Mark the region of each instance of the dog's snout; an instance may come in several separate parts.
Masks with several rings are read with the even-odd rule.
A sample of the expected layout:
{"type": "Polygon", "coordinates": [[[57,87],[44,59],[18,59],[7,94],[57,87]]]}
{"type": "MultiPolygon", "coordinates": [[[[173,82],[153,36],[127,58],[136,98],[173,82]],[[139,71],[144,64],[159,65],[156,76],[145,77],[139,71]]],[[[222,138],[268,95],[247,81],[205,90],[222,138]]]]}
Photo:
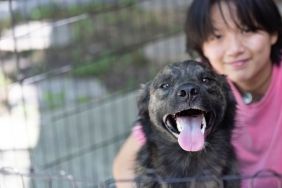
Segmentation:
{"type": "Polygon", "coordinates": [[[200,91],[200,88],[197,86],[193,84],[184,84],[182,85],[178,88],[177,93],[176,92],[178,98],[182,98],[185,99],[194,97],[198,95],[200,91]]]}

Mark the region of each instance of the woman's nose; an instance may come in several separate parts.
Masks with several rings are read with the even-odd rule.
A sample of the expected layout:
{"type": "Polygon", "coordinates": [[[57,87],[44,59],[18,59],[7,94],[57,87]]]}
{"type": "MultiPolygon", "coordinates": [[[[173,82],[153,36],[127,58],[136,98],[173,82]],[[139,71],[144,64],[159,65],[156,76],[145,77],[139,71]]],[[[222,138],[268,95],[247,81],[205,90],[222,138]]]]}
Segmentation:
{"type": "Polygon", "coordinates": [[[229,36],[227,42],[226,40],[227,45],[225,46],[227,51],[227,55],[232,56],[236,56],[244,52],[245,48],[244,45],[243,36],[242,38],[241,34],[233,34],[229,36]]]}

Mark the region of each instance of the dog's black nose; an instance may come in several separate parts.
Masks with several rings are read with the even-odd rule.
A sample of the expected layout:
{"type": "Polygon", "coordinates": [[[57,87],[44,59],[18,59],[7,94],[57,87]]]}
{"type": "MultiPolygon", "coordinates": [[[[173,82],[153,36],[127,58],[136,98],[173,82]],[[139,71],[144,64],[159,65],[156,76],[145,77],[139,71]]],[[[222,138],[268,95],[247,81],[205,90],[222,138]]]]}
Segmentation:
{"type": "Polygon", "coordinates": [[[199,94],[200,90],[201,89],[197,86],[193,84],[185,84],[181,85],[178,89],[176,95],[177,93],[177,97],[184,99],[188,99],[187,98],[191,99],[199,94]]]}

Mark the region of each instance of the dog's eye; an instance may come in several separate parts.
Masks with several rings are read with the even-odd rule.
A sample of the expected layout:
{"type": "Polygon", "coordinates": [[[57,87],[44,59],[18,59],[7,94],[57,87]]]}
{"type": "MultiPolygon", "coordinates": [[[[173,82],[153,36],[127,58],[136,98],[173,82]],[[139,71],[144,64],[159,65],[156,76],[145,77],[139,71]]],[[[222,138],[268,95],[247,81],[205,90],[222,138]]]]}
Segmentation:
{"type": "Polygon", "coordinates": [[[212,80],[208,77],[203,77],[202,80],[203,83],[208,83],[212,80]]]}
{"type": "Polygon", "coordinates": [[[161,83],[163,84],[159,84],[161,85],[159,86],[161,89],[165,89],[169,88],[169,84],[167,83],[161,83]]]}

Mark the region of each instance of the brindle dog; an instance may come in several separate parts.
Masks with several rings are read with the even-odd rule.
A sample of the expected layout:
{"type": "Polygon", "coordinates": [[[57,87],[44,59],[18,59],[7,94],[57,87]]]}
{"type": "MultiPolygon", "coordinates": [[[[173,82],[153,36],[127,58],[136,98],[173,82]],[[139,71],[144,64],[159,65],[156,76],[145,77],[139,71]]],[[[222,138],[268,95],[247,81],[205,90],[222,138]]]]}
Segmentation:
{"type": "Polygon", "coordinates": [[[237,174],[236,159],[231,143],[231,135],[234,123],[235,105],[235,101],[224,76],[216,74],[208,65],[194,61],[189,60],[183,62],[171,64],[167,66],[161,71],[157,75],[153,80],[145,85],[141,90],[141,94],[138,101],[139,117],[147,139],[146,143],[138,154],[137,161],[136,174],[143,178],[138,180],[140,187],[239,187],[239,181],[223,181],[222,176],[237,174]]]}

